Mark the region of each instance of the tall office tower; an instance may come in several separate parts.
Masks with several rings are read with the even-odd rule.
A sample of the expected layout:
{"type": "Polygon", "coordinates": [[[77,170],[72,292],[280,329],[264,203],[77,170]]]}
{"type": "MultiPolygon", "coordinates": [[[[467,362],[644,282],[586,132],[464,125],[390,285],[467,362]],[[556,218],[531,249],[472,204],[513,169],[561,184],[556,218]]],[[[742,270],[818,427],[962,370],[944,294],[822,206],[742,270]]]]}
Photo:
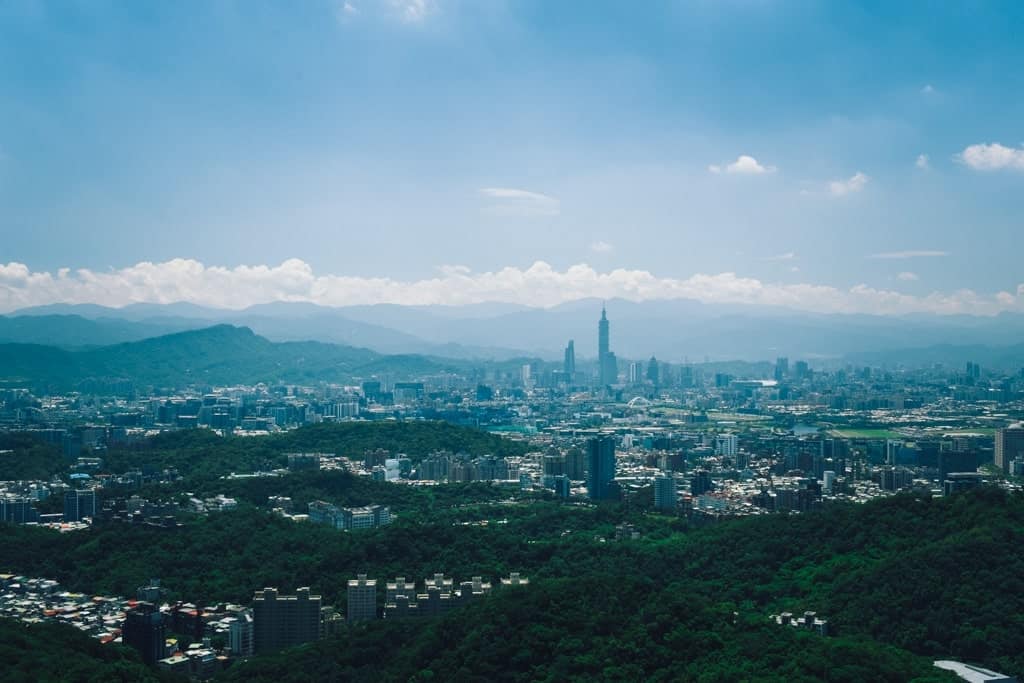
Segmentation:
{"type": "Polygon", "coordinates": [[[359,574],[357,579],[348,580],[347,593],[347,621],[352,622],[372,620],[377,619],[376,600],[376,579],[367,579],[366,574],[359,574]]]}
{"type": "Polygon", "coordinates": [[[660,476],[655,478],[654,483],[654,507],[660,510],[671,511],[676,509],[677,501],[677,490],[675,477],[670,476],[660,476]]]}
{"type": "Polygon", "coordinates": [[[788,358],[784,357],[777,357],[774,375],[774,380],[781,381],[788,375],[789,369],[789,365],[788,358]]]}
{"type": "Polygon", "coordinates": [[[657,387],[660,383],[660,370],[658,362],[654,356],[652,356],[648,363],[646,375],[648,381],[657,387]]]}
{"type": "Polygon", "coordinates": [[[1006,428],[998,429],[995,436],[994,464],[1005,473],[1009,472],[1010,463],[1015,459],[1024,457],[1024,423],[1017,423],[1006,428]]]}
{"type": "Polygon", "coordinates": [[[564,359],[563,372],[567,375],[569,383],[573,383],[576,370],[574,340],[569,340],[568,344],[564,352],[564,359]]]}
{"type": "Polygon", "coordinates": [[[322,604],[321,595],[311,595],[308,587],[297,589],[295,596],[281,596],[275,588],[266,588],[255,593],[253,604],[254,630],[254,647],[256,654],[262,654],[316,640],[320,637],[320,616],[322,604]]]}
{"type": "Polygon", "coordinates": [[[133,648],[139,652],[144,663],[150,666],[155,666],[157,661],[164,658],[166,633],[165,629],[164,616],[153,603],[139,602],[134,609],[127,611],[122,633],[122,640],[124,644],[133,648]]]}
{"type": "Polygon", "coordinates": [[[85,518],[95,518],[97,508],[95,491],[90,490],[77,490],[66,492],[64,500],[64,522],[78,522],[85,518]]]}
{"type": "Polygon", "coordinates": [[[610,349],[610,337],[609,322],[606,315],[606,310],[603,304],[602,309],[601,318],[599,322],[599,336],[598,353],[599,361],[602,361],[610,349]]]}
{"type": "Polygon", "coordinates": [[[599,335],[598,356],[600,385],[605,386],[615,383],[617,380],[617,362],[615,358],[615,354],[610,351],[610,337],[609,322],[606,315],[606,311],[603,305],[602,310],[601,318],[599,322],[599,335]]]}
{"type": "Polygon", "coordinates": [[[593,500],[606,500],[613,497],[613,489],[612,484],[615,474],[615,449],[613,437],[597,437],[589,440],[587,444],[588,469],[586,477],[588,497],[593,500]]]}

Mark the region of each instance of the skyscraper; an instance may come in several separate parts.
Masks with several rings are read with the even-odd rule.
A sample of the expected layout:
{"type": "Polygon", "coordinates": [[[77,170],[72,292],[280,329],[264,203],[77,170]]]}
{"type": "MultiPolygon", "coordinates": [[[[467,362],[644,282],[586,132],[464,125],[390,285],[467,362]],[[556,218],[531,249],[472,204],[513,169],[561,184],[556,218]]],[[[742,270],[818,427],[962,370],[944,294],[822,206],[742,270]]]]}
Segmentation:
{"type": "Polygon", "coordinates": [[[602,310],[601,318],[599,322],[599,333],[598,356],[600,385],[605,386],[615,383],[617,380],[617,362],[614,354],[610,350],[610,325],[606,315],[606,311],[603,305],[602,310]]]}
{"type": "Polygon", "coordinates": [[[647,378],[656,388],[660,383],[660,378],[659,365],[657,360],[652,354],[652,356],[648,363],[647,370],[647,378]]]}
{"type": "Polygon", "coordinates": [[[586,480],[588,497],[593,500],[606,500],[612,498],[614,491],[612,485],[615,474],[615,449],[613,437],[594,437],[587,442],[588,471],[586,480]]]}
{"type": "Polygon", "coordinates": [[[564,352],[564,364],[563,369],[568,379],[569,383],[573,383],[576,370],[575,361],[574,340],[569,340],[568,344],[564,352]]]}

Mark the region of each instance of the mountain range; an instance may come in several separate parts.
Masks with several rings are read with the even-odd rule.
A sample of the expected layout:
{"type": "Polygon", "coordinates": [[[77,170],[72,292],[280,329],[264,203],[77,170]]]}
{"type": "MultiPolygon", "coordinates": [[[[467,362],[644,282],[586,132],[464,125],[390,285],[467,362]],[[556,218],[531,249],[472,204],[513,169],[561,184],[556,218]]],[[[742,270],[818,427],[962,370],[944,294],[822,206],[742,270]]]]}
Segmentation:
{"type": "Polygon", "coordinates": [[[529,356],[558,361],[568,340],[574,339],[578,358],[596,357],[597,321],[603,304],[611,321],[612,348],[621,359],[646,359],[653,355],[672,362],[712,360],[762,361],[781,356],[824,364],[860,359],[881,363],[941,362],[956,365],[982,356],[990,363],[1011,368],[1021,365],[1024,315],[1005,313],[994,317],[921,315],[889,316],[814,314],[786,309],[735,305],[716,306],[688,300],[633,302],[584,299],[545,309],[500,303],[462,306],[404,306],[388,304],[334,308],[299,302],[281,302],[254,306],[241,310],[213,309],[186,303],[130,305],[122,308],[59,304],[25,309],[0,317],[0,342],[39,343],[70,349],[85,349],[222,324],[246,327],[273,342],[315,341],[369,349],[381,354],[421,354],[439,358],[506,360],[529,356]]]}
{"type": "Polygon", "coordinates": [[[384,355],[367,349],[319,342],[271,342],[246,328],[221,325],[95,348],[72,350],[37,344],[0,343],[0,380],[6,383],[24,384],[56,391],[75,389],[85,380],[129,379],[137,385],[171,388],[192,385],[224,385],[264,383],[316,384],[321,381],[342,382],[370,378],[383,372],[399,379],[443,372],[463,373],[469,370],[465,362],[417,355],[384,355]]]}

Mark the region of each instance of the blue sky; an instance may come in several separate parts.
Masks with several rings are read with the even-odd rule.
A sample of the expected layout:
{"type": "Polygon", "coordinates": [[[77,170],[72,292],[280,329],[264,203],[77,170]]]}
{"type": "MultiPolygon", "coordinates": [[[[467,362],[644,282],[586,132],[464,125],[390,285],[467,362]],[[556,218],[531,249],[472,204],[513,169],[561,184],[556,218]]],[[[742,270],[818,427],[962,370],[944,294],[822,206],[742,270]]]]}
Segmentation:
{"type": "Polygon", "coordinates": [[[186,296],[209,302],[180,283],[180,258],[227,270],[225,306],[272,298],[300,298],[330,303],[373,302],[373,277],[405,285],[394,301],[426,287],[429,302],[462,302],[461,290],[477,288],[480,297],[552,302],[574,295],[694,296],[714,301],[772,290],[765,302],[824,310],[874,310],[879,301],[898,302],[883,311],[991,312],[1024,308],[1024,274],[1019,265],[1023,171],[1024,4],[1012,3],[706,1],[646,3],[499,2],[450,0],[46,2],[0,2],[0,265],[0,309],[60,299],[121,303],[186,296]],[[553,272],[513,291],[537,261],[553,272]],[[139,274],[139,262],[166,264],[158,273],[139,274]],[[580,263],[591,267],[582,279],[565,278],[580,263]],[[252,294],[252,278],[262,265],[268,273],[252,294]]]}

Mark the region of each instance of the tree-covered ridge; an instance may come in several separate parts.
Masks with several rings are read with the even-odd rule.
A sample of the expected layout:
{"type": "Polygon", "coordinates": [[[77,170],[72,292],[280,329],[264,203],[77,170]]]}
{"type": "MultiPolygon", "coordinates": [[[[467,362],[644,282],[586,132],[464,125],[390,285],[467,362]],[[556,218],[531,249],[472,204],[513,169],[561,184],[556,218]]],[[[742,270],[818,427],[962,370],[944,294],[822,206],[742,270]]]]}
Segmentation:
{"type": "Polygon", "coordinates": [[[528,589],[506,589],[442,619],[426,623],[399,620],[347,628],[340,637],[244,663],[224,675],[227,681],[561,681],[821,681],[852,682],[873,681],[953,681],[952,675],[932,669],[930,660],[862,638],[827,638],[770,624],[761,619],[737,617],[732,605],[689,593],[686,583],[658,585],[638,573],[628,577],[595,575],[539,582],[528,589]]]}
{"type": "Polygon", "coordinates": [[[143,664],[134,650],[119,645],[104,644],[72,627],[53,623],[27,624],[17,621],[0,618],[0,679],[7,683],[138,683],[179,682],[183,680],[148,668],[143,664]]]}
{"type": "MultiPolygon", "coordinates": [[[[613,506],[592,507],[541,501],[502,503],[484,487],[436,490],[456,493],[407,506],[392,526],[361,533],[342,533],[321,526],[299,524],[250,508],[194,519],[175,532],[121,524],[65,536],[20,526],[0,530],[0,569],[56,578],[70,587],[125,595],[151,576],[160,576],[173,594],[198,602],[249,601],[253,590],[269,585],[288,591],[307,584],[333,604],[344,605],[344,581],[363,571],[382,580],[397,575],[422,578],[440,570],[459,579],[480,575],[492,580],[513,570],[527,574],[541,597],[532,607],[540,633],[568,645],[575,632],[561,627],[571,621],[577,630],[612,628],[603,660],[632,662],[652,677],[661,669],[660,641],[650,636],[650,616],[666,605],[676,606],[657,619],[657,638],[665,639],[673,619],[689,623],[688,609],[700,614],[736,613],[737,624],[750,624],[709,639],[729,667],[736,661],[731,638],[746,639],[748,648],[784,627],[763,628],[771,612],[812,610],[829,619],[835,636],[825,642],[796,640],[772,655],[769,672],[792,663],[798,643],[857,661],[865,639],[900,647],[922,657],[966,659],[1010,674],[1024,673],[1024,594],[1016,582],[1024,573],[1024,496],[992,489],[941,500],[905,495],[861,505],[839,505],[819,514],[746,518],[694,531],[681,520],[613,506]],[[643,536],[640,541],[613,541],[614,525],[625,519],[635,524],[643,536]],[[576,601],[564,604],[555,596],[567,591],[576,601]],[[463,525],[462,521],[491,520],[487,526],[463,525]],[[556,604],[557,615],[543,605],[556,604]]],[[[324,482],[296,479],[298,486],[334,486],[338,500],[360,500],[403,487],[363,480],[324,482]]],[[[503,641],[486,647],[537,648],[513,627],[503,641]]],[[[594,673],[573,656],[560,665],[583,676],[594,673]]],[[[696,669],[674,669],[670,675],[696,680],[696,669]]],[[[479,624],[513,617],[486,611],[479,624]]],[[[563,669],[542,668],[538,677],[562,677],[563,669]]],[[[513,609],[513,604],[499,601],[478,609],[513,609]]],[[[478,629],[468,629],[445,643],[473,637],[478,629]]],[[[907,680],[906,669],[895,668],[895,680],[907,680]]],[[[812,669],[799,669],[791,675],[815,677],[812,669]]],[[[881,650],[875,660],[888,661],[881,650]]]]}
{"type": "Polygon", "coordinates": [[[243,327],[218,325],[211,327],[85,350],[71,351],[38,344],[0,344],[0,379],[18,380],[59,390],[70,389],[87,378],[124,378],[143,386],[179,387],[196,384],[203,385],[255,384],[260,382],[315,383],[346,381],[354,377],[367,377],[378,372],[391,372],[402,376],[462,370],[466,363],[416,355],[387,356],[367,349],[317,342],[272,342],[243,327]]]}
{"type": "Polygon", "coordinates": [[[519,456],[527,451],[526,444],[480,430],[438,421],[411,421],[406,422],[371,422],[321,423],[274,435],[251,437],[222,437],[209,430],[184,430],[159,434],[133,446],[111,448],[106,455],[105,469],[117,473],[147,465],[162,468],[174,467],[185,477],[192,480],[213,479],[234,472],[251,472],[287,466],[287,452],[315,452],[361,459],[367,450],[382,448],[396,455],[403,452],[415,462],[436,451],[464,452],[473,455],[519,456]]]}

